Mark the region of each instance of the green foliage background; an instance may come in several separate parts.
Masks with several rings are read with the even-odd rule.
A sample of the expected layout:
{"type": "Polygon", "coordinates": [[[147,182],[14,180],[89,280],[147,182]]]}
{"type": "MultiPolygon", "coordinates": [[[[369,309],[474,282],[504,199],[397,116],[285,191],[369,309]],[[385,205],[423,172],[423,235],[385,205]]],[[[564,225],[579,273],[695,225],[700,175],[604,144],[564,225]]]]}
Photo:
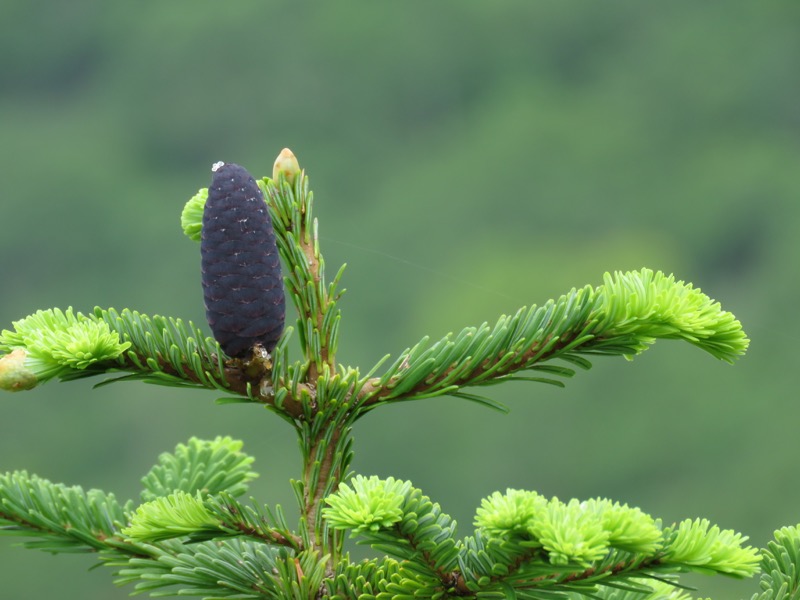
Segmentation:
{"type": "MultiPolygon", "coordinates": [[[[185,201],[210,180],[210,164],[218,159],[241,163],[257,176],[268,174],[279,149],[289,145],[310,173],[328,267],[347,262],[340,359],[364,366],[429,334],[438,337],[588,283],[599,284],[603,271],[648,266],[694,282],[738,316],[753,341],[748,355],[734,369],[684,345],[661,343],[634,362],[601,361],[562,390],[513,383],[490,391],[513,409],[508,417],[454,400],[437,399],[385,408],[358,423],[355,468],[361,473],[410,479],[457,519],[466,533],[481,498],[510,486],[566,498],[604,495],[672,520],[703,515],[764,545],[776,527],[800,521],[796,372],[800,183],[795,172],[800,142],[799,3],[788,1],[695,3],[477,1],[312,3],[72,2],[4,0],[0,16],[0,327],[41,308],[111,306],[204,321],[197,246],[182,236],[178,217],[185,201]]],[[[291,505],[289,480],[300,467],[293,434],[278,418],[252,407],[216,407],[209,393],[127,384],[91,391],[91,383],[75,382],[1,398],[0,471],[24,468],[50,479],[131,497],[158,454],[193,436],[237,436],[257,458],[254,496],[291,505]]],[[[4,598],[127,598],[87,556],[54,557],[11,547],[0,543],[0,589],[4,598]]],[[[748,598],[756,586],[701,580],[705,593],[748,598]]]]}

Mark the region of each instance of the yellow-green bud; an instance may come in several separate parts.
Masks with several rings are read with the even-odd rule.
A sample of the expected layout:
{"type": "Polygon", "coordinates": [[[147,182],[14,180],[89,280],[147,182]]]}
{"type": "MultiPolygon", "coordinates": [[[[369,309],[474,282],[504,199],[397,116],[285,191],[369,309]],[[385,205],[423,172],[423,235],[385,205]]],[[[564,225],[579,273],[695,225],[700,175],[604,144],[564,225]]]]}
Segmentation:
{"type": "Polygon", "coordinates": [[[21,348],[17,348],[10,353],[0,358],[0,389],[13,392],[25,390],[29,390],[35,387],[38,383],[36,374],[25,365],[27,354],[25,350],[21,348]]]}
{"type": "Polygon", "coordinates": [[[297,158],[290,149],[284,148],[278,156],[273,167],[273,180],[277,182],[279,174],[283,174],[287,182],[293,186],[297,177],[300,173],[300,167],[297,158]]]}

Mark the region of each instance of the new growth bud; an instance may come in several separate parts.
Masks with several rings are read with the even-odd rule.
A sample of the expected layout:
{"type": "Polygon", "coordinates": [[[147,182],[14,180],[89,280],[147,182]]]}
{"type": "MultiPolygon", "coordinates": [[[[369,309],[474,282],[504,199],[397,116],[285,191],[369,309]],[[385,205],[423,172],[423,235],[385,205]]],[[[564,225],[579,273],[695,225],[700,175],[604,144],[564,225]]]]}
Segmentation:
{"type": "Polygon", "coordinates": [[[279,174],[283,174],[287,182],[293,187],[296,179],[300,173],[300,169],[298,161],[296,157],[290,149],[284,148],[278,156],[273,167],[273,174],[272,179],[278,181],[279,174]]]}
{"type": "Polygon", "coordinates": [[[38,382],[36,374],[25,365],[27,354],[25,350],[21,348],[17,348],[10,353],[0,358],[0,389],[13,392],[18,391],[29,390],[35,387],[38,382]]]}
{"type": "Polygon", "coordinates": [[[244,357],[257,343],[271,352],[282,334],[285,315],[285,302],[280,261],[270,215],[263,196],[253,177],[243,167],[233,164],[215,163],[203,215],[201,235],[202,279],[207,320],[215,338],[226,353],[234,357],[244,357]]]}

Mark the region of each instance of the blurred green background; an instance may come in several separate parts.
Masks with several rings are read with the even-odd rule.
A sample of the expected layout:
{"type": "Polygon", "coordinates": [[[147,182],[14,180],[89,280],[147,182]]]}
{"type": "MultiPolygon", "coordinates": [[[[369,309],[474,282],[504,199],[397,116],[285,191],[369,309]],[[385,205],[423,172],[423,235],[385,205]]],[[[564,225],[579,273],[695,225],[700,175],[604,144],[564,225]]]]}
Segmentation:
{"type": "MultiPolygon", "coordinates": [[[[3,0],[0,15],[0,328],[40,308],[114,306],[204,322],[197,246],[181,234],[178,217],[185,201],[208,182],[214,160],[238,162],[258,176],[270,173],[275,155],[288,145],[310,174],[329,270],[347,262],[340,361],[364,368],[429,334],[435,337],[559,295],[574,286],[600,283],[604,271],[650,266],[694,283],[740,318],[753,341],[748,356],[732,368],[685,344],[662,342],[634,361],[601,360],[562,389],[514,383],[489,390],[513,410],[508,417],[455,399],[435,399],[377,410],[356,427],[356,471],[410,479],[457,519],[465,536],[481,497],[511,486],[563,498],[605,496],[637,506],[668,521],[703,515],[764,545],[774,529],[799,521],[797,340],[800,120],[800,3],[792,1],[701,3],[475,1],[308,3],[3,0]]],[[[216,395],[128,383],[92,390],[88,381],[0,397],[0,471],[25,469],[56,481],[113,491],[121,498],[137,497],[140,479],[159,454],[194,435],[241,437],[261,474],[251,492],[264,502],[292,505],[288,479],[298,473],[297,446],[286,423],[252,406],[215,407],[216,395]]],[[[0,540],[0,597],[22,599],[125,598],[131,589],[114,589],[109,569],[89,570],[93,556],[54,556],[13,547],[14,538],[0,540]]],[[[699,577],[704,595],[750,598],[757,584],[699,577]]]]}

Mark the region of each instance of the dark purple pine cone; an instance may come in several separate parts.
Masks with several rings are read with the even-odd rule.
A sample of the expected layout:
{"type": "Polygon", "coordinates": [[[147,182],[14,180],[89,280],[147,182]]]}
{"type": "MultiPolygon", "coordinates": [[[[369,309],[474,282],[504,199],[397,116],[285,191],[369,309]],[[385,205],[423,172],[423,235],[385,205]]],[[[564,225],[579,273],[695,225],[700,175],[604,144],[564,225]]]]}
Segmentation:
{"type": "Polygon", "coordinates": [[[244,357],[255,344],[263,345],[269,352],[273,350],[283,330],[285,314],[285,302],[281,269],[272,222],[262,194],[252,176],[241,166],[234,164],[216,163],[212,169],[213,174],[203,215],[201,246],[202,281],[207,319],[214,336],[224,351],[232,357],[244,357]]]}

